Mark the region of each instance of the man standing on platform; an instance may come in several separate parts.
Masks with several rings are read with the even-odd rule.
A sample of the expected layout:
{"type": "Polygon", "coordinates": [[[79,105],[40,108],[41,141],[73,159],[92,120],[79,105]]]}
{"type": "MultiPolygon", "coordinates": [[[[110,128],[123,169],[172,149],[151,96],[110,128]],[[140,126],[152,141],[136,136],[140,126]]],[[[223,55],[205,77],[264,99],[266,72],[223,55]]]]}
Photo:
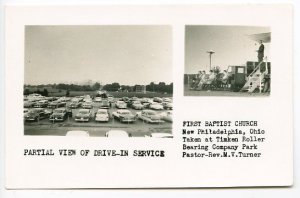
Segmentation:
{"type": "Polygon", "coordinates": [[[262,40],[260,40],[260,45],[258,51],[257,49],[258,57],[258,62],[262,62],[264,57],[264,46],[262,40]]]}

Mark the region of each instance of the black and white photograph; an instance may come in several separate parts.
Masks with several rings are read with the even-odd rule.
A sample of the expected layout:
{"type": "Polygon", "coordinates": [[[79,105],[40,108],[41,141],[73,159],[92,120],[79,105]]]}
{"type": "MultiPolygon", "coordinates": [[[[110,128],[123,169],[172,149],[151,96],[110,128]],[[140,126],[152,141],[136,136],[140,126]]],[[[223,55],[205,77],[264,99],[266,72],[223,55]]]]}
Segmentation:
{"type": "Polygon", "coordinates": [[[139,137],[172,138],[172,97],[173,93],[172,70],[172,26],[162,25],[98,25],[66,26],[62,25],[52,26],[40,26],[34,25],[25,27],[24,100],[24,135],[73,136],[122,137],[139,137]]]}
{"type": "Polygon", "coordinates": [[[185,29],[185,63],[184,86],[184,96],[191,96],[269,96],[271,91],[271,59],[270,55],[271,39],[271,32],[269,27],[235,26],[219,26],[197,25],[188,25],[185,29]]]}

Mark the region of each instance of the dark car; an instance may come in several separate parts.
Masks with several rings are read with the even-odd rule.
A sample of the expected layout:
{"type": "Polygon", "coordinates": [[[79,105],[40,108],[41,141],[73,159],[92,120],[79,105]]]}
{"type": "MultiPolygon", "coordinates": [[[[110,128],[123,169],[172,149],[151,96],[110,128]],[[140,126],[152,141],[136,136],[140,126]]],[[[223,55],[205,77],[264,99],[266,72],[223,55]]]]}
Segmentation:
{"type": "Polygon", "coordinates": [[[68,116],[66,108],[58,108],[54,110],[49,119],[51,121],[62,121],[66,120],[68,116]]]}
{"type": "Polygon", "coordinates": [[[37,108],[33,109],[30,109],[24,117],[25,121],[36,121],[47,118],[50,116],[50,112],[49,112],[42,108],[37,108]]]}

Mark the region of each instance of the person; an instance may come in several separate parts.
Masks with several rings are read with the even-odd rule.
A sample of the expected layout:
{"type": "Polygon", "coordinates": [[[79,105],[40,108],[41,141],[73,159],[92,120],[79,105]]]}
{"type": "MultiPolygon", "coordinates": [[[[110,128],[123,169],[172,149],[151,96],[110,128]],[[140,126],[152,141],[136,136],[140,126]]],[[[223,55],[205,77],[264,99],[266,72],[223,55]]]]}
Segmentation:
{"type": "Polygon", "coordinates": [[[258,57],[257,55],[258,59],[258,62],[262,62],[264,57],[264,47],[263,42],[264,41],[260,40],[260,45],[258,51],[257,49],[258,57]]]}
{"type": "Polygon", "coordinates": [[[228,79],[229,75],[226,69],[225,71],[224,69],[223,74],[224,74],[222,78],[222,82],[225,84],[226,84],[228,79]]]}

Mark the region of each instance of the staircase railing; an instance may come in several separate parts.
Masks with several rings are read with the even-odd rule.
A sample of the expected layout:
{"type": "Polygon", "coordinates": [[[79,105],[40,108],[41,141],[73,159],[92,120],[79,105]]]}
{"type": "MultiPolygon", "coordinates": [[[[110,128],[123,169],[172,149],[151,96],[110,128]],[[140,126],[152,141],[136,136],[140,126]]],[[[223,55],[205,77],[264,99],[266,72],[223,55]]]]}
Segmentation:
{"type": "Polygon", "coordinates": [[[254,69],[248,77],[248,79],[243,88],[242,87],[242,91],[245,87],[246,86],[248,86],[248,91],[252,90],[251,89],[252,86],[258,86],[257,85],[253,85],[253,81],[251,87],[250,83],[251,79],[258,77],[253,75],[257,73],[258,70],[259,72],[259,90],[261,94],[262,88],[262,79],[264,78],[265,74],[268,74],[267,59],[267,55],[266,58],[265,56],[261,62],[259,62],[259,63],[254,69]],[[266,68],[264,72],[261,72],[261,66],[263,63],[265,59],[266,64],[266,68]]]}
{"type": "Polygon", "coordinates": [[[267,64],[267,57],[268,56],[264,57],[262,61],[260,62],[259,63],[254,69],[250,75],[249,74],[250,78],[259,68],[260,71],[261,66],[264,62],[265,59],[266,61],[265,60],[266,64],[266,71],[268,71],[267,64]]]}

